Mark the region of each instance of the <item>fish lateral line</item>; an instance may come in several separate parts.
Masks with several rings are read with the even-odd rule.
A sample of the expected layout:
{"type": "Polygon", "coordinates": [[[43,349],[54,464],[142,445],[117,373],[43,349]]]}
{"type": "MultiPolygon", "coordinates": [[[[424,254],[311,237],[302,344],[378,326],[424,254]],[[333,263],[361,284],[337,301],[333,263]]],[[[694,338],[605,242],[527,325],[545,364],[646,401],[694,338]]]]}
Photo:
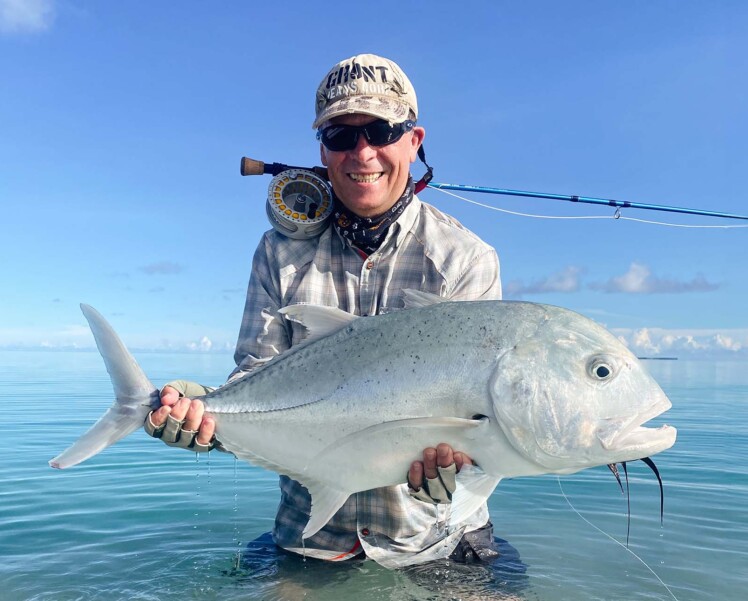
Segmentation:
{"type": "Polygon", "coordinates": [[[206,413],[216,415],[235,415],[258,414],[271,414],[286,411],[291,411],[299,408],[314,405],[326,401],[325,397],[306,402],[299,404],[279,407],[263,408],[258,408],[254,407],[250,408],[235,410],[227,408],[210,406],[210,402],[206,404],[206,413]]]}

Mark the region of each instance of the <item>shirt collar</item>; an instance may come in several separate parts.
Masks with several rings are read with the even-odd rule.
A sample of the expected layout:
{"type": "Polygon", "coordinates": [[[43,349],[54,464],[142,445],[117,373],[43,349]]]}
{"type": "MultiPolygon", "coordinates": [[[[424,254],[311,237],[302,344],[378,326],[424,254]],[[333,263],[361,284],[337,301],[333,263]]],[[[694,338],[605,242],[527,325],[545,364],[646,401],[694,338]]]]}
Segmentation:
{"type": "MultiPolygon", "coordinates": [[[[380,247],[380,249],[392,242],[397,249],[407,234],[413,227],[417,219],[420,212],[421,202],[415,194],[412,200],[399,217],[390,227],[380,247]]],[[[337,230],[331,222],[329,227],[341,243],[341,248],[349,247],[355,251],[351,241],[343,237],[337,230]]]]}

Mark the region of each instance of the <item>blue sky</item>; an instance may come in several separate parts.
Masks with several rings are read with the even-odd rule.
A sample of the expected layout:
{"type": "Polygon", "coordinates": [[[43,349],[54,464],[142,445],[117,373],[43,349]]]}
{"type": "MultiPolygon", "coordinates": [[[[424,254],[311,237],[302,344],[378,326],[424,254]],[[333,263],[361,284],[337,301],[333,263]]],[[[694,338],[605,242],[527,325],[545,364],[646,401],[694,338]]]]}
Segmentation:
{"type": "MultiPolygon", "coordinates": [[[[240,156],[305,165],[318,164],[318,147],[311,127],[315,87],[332,64],[355,53],[370,52],[390,57],[402,66],[417,89],[428,160],[436,169],[435,181],[631,200],[748,214],[745,191],[748,88],[748,4],[740,1],[527,2],[381,1],[373,4],[342,2],[85,2],[81,0],[0,0],[0,277],[0,348],[90,347],[93,343],[77,304],[84,301],[100,309],[132,348],[226,350],[235,344],[254,247],[267,225],[263,208],[269,177],[241,178],[238,172],[240,156]]],[[[566,306],[596,319],[622,337],[640,354],[748,358],[748,229],[675,228],[613,218],[610,209],[554,201],[477,195],[468,198],[505,210],[545,216],[598,216],[606,219],[540,219],[493,211],[431,189],[421,196],[466,224],[499,250],[506,297],[566,306]]],[[[692,225],[748,225],[743,222],[625,210],[622,216],[692,225]]]]}

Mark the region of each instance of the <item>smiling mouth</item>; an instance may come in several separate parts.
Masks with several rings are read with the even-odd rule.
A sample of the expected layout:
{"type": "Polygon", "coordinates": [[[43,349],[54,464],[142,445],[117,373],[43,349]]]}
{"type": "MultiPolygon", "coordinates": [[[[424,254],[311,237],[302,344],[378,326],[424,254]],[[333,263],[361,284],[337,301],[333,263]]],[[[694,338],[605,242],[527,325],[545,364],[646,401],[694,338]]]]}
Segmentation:
{"type": "Polygon", "coordinates": [[[348,173],[349,178],[356,182],[361,183],[373,183],[377,181],[383,175],[383,171],[378,173],[361,174],[359,173],[348,173]]]}

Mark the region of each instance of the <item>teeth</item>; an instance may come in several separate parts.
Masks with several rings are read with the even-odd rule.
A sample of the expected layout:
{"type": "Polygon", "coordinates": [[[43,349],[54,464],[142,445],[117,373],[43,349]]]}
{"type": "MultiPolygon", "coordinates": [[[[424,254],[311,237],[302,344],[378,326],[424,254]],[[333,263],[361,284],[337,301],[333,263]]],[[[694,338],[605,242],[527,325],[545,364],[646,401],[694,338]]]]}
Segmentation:
{"type": "Polygon", "coordinates": [[[367,174],[363,174],[351,173],[348,174],[350,178],[357,182],[368,183],[372,183],[378,180],[382,175],[381,171],[380,173],[367,174]]]}

